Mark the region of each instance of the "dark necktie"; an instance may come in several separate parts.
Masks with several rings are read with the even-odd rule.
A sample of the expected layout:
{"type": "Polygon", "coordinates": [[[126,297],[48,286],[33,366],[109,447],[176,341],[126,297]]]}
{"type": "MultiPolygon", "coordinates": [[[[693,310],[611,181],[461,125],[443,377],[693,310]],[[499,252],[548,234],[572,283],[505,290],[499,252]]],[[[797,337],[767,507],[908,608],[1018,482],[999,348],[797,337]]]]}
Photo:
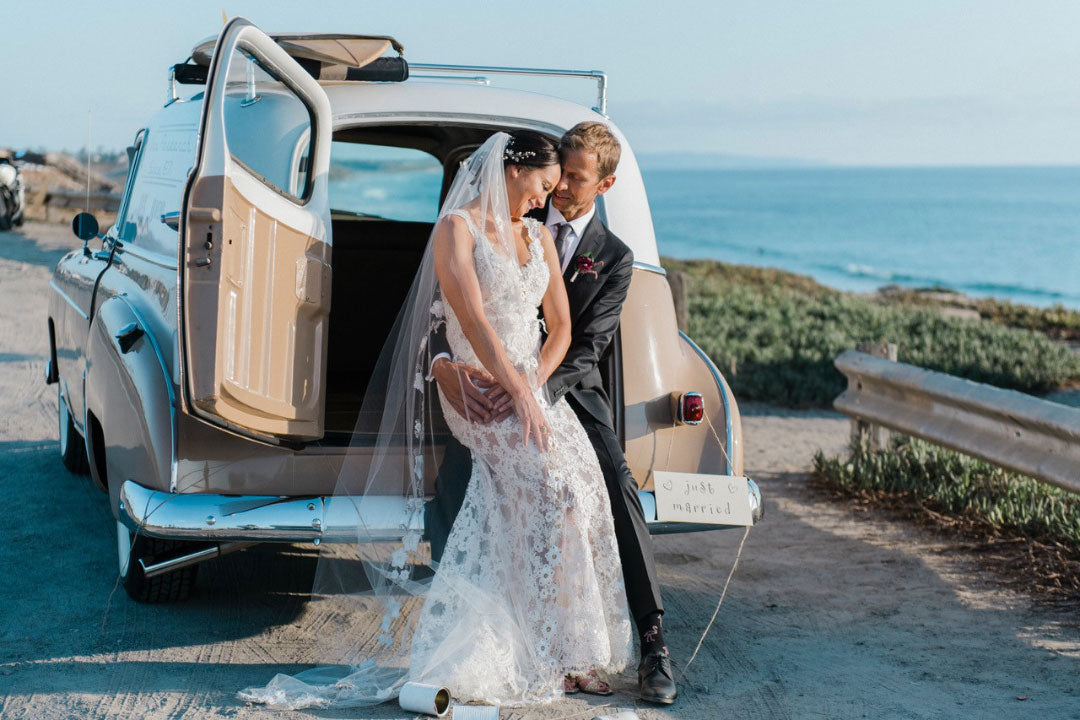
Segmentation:
{"type": "Polygon", "coordinates": [[[556,240],[556,246],[560,262],[560,266],[565,265],[565,259],[569,244],[569,237],[572,230],[571,226],[569,222],[558,223],[558,228],[556,240]]]}

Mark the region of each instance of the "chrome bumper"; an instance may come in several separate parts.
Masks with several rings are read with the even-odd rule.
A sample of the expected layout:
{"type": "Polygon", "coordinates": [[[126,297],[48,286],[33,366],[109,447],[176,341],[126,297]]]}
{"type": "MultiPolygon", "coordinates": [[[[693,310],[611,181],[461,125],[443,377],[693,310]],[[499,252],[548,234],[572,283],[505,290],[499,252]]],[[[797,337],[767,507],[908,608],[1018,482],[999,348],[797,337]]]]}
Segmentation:
{"type": "Polygon", "coordinates": [[[411,524],[403,497],[373,497],[362,500],[346,496],[334,497],[230,496],[200,493],[180,494],[151,490],[128,479],[120,489],[119,519],[129,530],[153,537],[177,539],[225,541],[285,542],[355,542],[358,538],[358,527],[363,527],[365,540],[399,540],[407,530],[423,530],[422,513],[414,513],[411,524]]]}
{"type": "MultiPolygon", "coordinates": [[[[400,497],[373,497],[362,500],[346,496],[337,497],[229,496],[202,493],[180,494],[151,490],[128,479],[120,489],[119,520],[131,531],[154,537],[173,539],[244,542],[348,542],[358,540],[358,527],[362,527],[364,540],[399,540],[408,529],[423,532],[423,512],[408,514],[405,499],[400,497]]],[[[656,522],[656,503],[651,491],[638,491],[651,534],[657,534],[722,529],[729,526],[656,522]]],[[[751,507],[755,524],[763,517],[763,504],[759,488],[752,480],[748,480],[751,507]]]]}

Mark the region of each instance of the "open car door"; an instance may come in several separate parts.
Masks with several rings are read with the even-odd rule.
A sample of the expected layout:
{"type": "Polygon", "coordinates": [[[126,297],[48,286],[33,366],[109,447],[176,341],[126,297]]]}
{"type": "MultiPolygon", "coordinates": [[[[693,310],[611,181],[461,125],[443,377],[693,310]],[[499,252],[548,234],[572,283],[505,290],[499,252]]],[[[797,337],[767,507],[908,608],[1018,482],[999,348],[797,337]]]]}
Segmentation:
{"type": "Polygon", "coordinates": [[[331,286],[331,231],[327,186],[332,124],[330,103],[316,81],[270,38],[245,19],[235,17],[220,33],[208,73],[196,160],[185,194],[181,217],[179,316],[185,410],[233,430],[269,441],[304,441],[323,435],[328,324],[331,286]]]}

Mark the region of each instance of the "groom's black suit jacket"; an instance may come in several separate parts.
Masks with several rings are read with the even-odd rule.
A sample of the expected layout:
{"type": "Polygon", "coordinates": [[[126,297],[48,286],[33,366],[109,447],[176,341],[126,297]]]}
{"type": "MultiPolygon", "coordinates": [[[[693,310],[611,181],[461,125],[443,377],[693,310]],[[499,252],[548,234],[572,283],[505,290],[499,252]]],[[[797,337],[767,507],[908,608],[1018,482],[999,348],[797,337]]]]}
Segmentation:
{"type": "MultiPolygon", "coordinates": [[[[595,419],[610,428],[614,427],[610,403],[604,388],[599,366],[618,328],[621,309],[631,281],[633,265],[633,252],[605,226],[596,213],[586,226],[563,276],[569,301],[571,324],[571,344],[562,362],[548,379],[547,388],[554,401],[568,394],[595,419]],[[589,253],[594,260],[596,275],[581,273],[572,281],[575,270],[574,258],[589,253]]],[[[432,353],[450,352],[444,332],[440,330],[432,339],[432,353]]],[[[529,214],[542,222],[546,219],[547,207],[529,214]]]]}

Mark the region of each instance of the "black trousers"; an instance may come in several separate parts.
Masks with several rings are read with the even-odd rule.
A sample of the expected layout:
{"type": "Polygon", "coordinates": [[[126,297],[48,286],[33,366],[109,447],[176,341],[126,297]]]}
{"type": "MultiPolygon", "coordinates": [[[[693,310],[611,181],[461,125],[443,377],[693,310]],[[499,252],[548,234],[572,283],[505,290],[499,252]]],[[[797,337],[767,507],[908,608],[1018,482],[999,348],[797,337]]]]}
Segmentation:
{"type": "MultiPolygon", "coordinates": [[[[651,539],[637,492],[637,485],[628,468],[621,445],[613,429],[598,421],[568,395],[567,400],[577,415],[595,449],[608,491],[630,612],[635,620],[654,612],[664,612],[655,567],[651,539]]],[[[451,437],[447,444],[436,482],[436,496],[425,505],[425,539],[430,541],[433,560],[441,559],[447,538],[463,502],[472,467],[471,452],[451,437]]]]}

